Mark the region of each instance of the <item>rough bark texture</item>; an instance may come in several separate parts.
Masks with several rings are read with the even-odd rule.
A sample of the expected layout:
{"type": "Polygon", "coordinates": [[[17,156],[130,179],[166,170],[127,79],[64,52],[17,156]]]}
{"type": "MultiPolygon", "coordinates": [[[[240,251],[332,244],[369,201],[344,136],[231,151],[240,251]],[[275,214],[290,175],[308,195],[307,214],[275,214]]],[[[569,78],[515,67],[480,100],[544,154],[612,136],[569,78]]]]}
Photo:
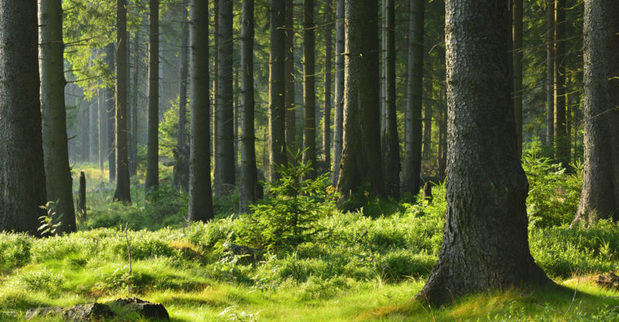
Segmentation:
{"type": "Polygon", "coordinates": [[[294,27],[293,4],[293,0],[285,0],[286,19],[285,23],[286,27],[286,44],[285,71],[286,75],[285,92],[285,105],[286,109],[285,114],[285,133],[286,147],[291,151],[296,151],[296,121],[295,90],[294,41],[294,27]]]}
{"type": "Polygon", "coordinates": [[[512,37],[513,43],[512,47],[513,51],[513,82],[514,80],[513,91],[514,109],[518,139],[518,150],[520,154],[522,150],[522,145],[523,109],[523,65],[522,67],[523,51],[523,0],[512,0],[512,37]]]}
{"type": "Polygon", "coordinates": [[[234,150],[233,121],[234,115],[233,110],[233,43],[232,39],[233,11],[233,0],[219,0],[217,29],[218,45],[216,54],[217,56],[217,87],[215,117],[215,149],[214,172],[214,193],[215,197],[222,196],[232,191],[235,184],[235,171],[234,150]]]}
{"type": "Polygon", "coordinates": [[[271,15],[270,32],[270,60],[269,83],[270,87],[269,92],[269,177],[270,181],[276,181],[279,176],[276,170],[278,165],[282,165],[286,162],[285,141],[285,81],[286,77],[285,72],[285,22],[285,1],[279,0],[271,0],[270,17],[271,15]]]}
{"type": "Polygon", "coordinates": [[[554,156],[556,161],[560,163],[565,167],[569,166],[570,158],[570,154],[569,137],[567,136],[566,117],[566,84],[565,80],[566,76],[566,58],[565,31],[566,23],[565,18],[566,0],[555,0],[555,19],[556,23],[554,37],[555,50],[554,59],[554,103],[554,156]]]}
{"type": "Polygon", "coordinates": [[[44,214],[40,206],[45,204],[46,194],[40,106],[39,93],[39,86],[37,26],[37,6],[36,1],[10,0],[0,2],[0,231],[26,232],[38,236],[38,217],[44,214]]]}
{"type": "Polygon", "coordinates": [[[613,137],[618,136],[617,119],[618,94],[616,92],[619,87],[617,63],[619,47],[619,25],[615,14],[619,12],[619,4],[613,0],[603,0],[599,1],[589,0],[585,2],[584,19],[584,159],[584,165],[583,186],[576,218],[574,224],[580,220],[590,223],[600,218],[612,218],[616,221],[619,214],[619,200],[616,196],[619,185],[617,181],[617,166],[613,164],[619,162],[617,155],[613,155],[613,137]]]}
{"type": "Polygon", "coordinates": [[[58,214],[62,214],[61,225],[57,231],[64,232],[72,232],[76,230],[75,213],[73,201],[71,171],[69,163],[66,123],[66,113],[64,93],[65,86],[62,33],[62,20],[63,16],[61,0],[43,0],[39,1],[40,47],[41,104],[43,120],[43,146],[45,165],[47,200],[57,201],[56,208],[58,214]]]}
{"type": "Polygon", "coordinates": [[[116,42],[117,46],[116,57],[116,113],[115,118],[116,122],[115,147],[116,180],[114,196],[113,200],[129,203],[131,202],[129,166],[128,159],[127,117],[127,107],[128,75],[127,71],[128,63],[128,57],[127,44],[128,40],[126,28],[127,26],[127,0],[117,0],[117,25],[116,42]]]}
{"type": "Polygon", "coordinates": [[[345,11],[346,36],[345,47],[346,51],[345,68],[344,111],[344,127],[343,148],[340,174],[337,186],[337,190],[345,197],[364,188],[364,184],[369,184],[369,192],[384,196],[384,187],[381,164],[379,84],[376,80],[379,76],[378,10],[378,3],[373,0],[346,0],[345,11]]]}
{"type": "Polygon", "coordinates": [[[336,0],[336,45],[335,49],[336,53],[335,60],[335,108],[333,154],[333,168],[332,183],[336,184],[338,180],[339,174],[343,142],[343,122],[344,116],[343,112],[344,100],[344,63],[345,59],[344,55],[345,49],[345,28],[344,24],[345,10],[345,0],[336,0]]]}
{"type": "Polygon", "coordinates": [[[189,173],[188,162],[189,155],[188,138],[186,133],[187,119],[187,114],[186,110],[187,102],[188,60],[189,23],[187,22],[188,14],[186,7],[186,1],[184,1],[182,8],[183,13],[181,25],[180,71],[179,100],[179,117],[177,135],[177,145],[175,153],[174,180],[175,186],[184,191],[188,191],[188,181],[189,173]]]}
{"type": "Polygon", "coordinates": [[[507,1],[490,2],[473,0],[451,0],[446,2],[446,25],[448,129],[447,209],[443,244],[439,255],[439,259],[422,291],[417,295],[435,304],[445,303],[462,294],[520,286],[537,285],[551,282],[534,262],[529,252],[527,232],[527,219],[525,201],[528,189],[527,179],[519,161],[513,106],[511,95],[512,85],[510,72],[510,13],[507,1]]]}
{"type": "Polygon", "coordinates": [[[554,6],[554,0],[547,0],[546,9],[546,24],[547,28],[546,35],[546,131],[545,144],[552,147],[554,143],[554,31],[555,27],[554,6]]]}
{"type": "Polygon", "coordinates": [[[242,5],[241,50],[241,70],[242,75],[241,104],[242,108],[241,113],[241,160],[240,175],[239,198],[239,207],[241,211],[246,211],[249,204],[256,200],[257,171],[256,166],[254,123],[254,92],[253,69],[254,25],[254,0],[244,0],[242,5]]]}
{"type": "Polygon", "coordinates": [[[384,67],[384,85],[386,114],[385,123],[385,128],[383,132],[382,139],[383,174],[384,178],[386,195],[391,197],[398,198],[400,191],[400,150],[397,126],[396,91],[396,81],[395,64],[396,60],[395,43],[395,11],[394,0],[383,0],[383,10],[385,27],[383,43],[385,48],[384,67]]]}
{"type": "Polygon", "coordinates": [[[421,117],[422,105],[423,58],[424,54],[423,45],[424,21],[424,0],[410,0],[409,37],[407,99],[406,114],[405,139],[405,152],[403,164],[402,187],[402,192],[415,195],[419,192],[421,184],[420,177],[421,166],[422,128],[421,117]]]}
{"type": "Polygon", "coordinates": [[[315,75],[315,36],[314,13],[314,0],[304,0],[303,39],[303,55],[304,59],[303,72],[303,93],[304,115],[303,142],[303,162],[313,168],[307,175],[310,178],[315,177],[316,155],[316,110],[315,75]]]}
{"type": "Polygon", "coordinates": [[[148,115],[147,138],[147,155],[146,159],[147,166],[145,184],[147,190],[158,187],[159,183],[158,155],[159,145],[158,135],[159,121],[159,0],[149,0],[149,66],[148,73],[149,77],[148,84],[148,115]]]}
{"type": "Polygon", "coordinates": [[[191,34],[190,49],[191,71],[191,96],[190,100],[191,112],[190,169],[188,215],[188,220],[205,222],[213,218],[209,148],[209,139],[210,135],[209,122],[210,107],[209,100],[209,57],[208,39],[209,35],[208,0],[191,0],[191,34]]]}
{"type": "Polygon", "coordinates": [[[332,41],[333,17],[332,0],[326,0],[324,11],[325,37],[325,54],[324,77],[324,123],[322,139],[323,145],[324,161],[330,169],[331,157],[331,122],[332,98],[332,56],[333,46],[332,41]]]}

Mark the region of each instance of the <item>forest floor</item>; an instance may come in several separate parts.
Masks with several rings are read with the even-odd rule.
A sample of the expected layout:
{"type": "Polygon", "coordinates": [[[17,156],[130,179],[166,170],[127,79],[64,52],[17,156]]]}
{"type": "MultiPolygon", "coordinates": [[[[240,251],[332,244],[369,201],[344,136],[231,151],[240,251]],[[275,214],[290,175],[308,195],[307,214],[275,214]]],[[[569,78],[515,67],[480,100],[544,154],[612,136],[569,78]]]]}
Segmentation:
{"type": "MultiPolygon", "coordinates": [[[[184,222],[186,195],[177,192],[169,186],[170,169],[162,167],[162,186],[157,196],[146,198],[139,180],[133,182],[133,205],[124,205],[111,203],[112,187],[106,180],[106,174],[90,165],[77,165],[74,172],[85,171],[88,183],[88,214],[78,220],[79,232],[67,235],[36,239],[20,234],[0,234],[0,320],[22,320],[27,309],[44,306],[68,306],[80,303],[103,302],[129,296],[164,304],[173,321],[230,320],[279,320],[298,321],[384,319],[426,321],[479,320],[524,320],[619,321],[619,291],[615,288],[604,288],[594,281],[599,274],[618,273],[619,228],[616,223],[603,221],[593,227],[571,229],[554,213],[530,218],[530,247],[536,261],[562,288],[531,291],[514,289],[467,296],[441,308],[427,307],[413,300],[436,260],[442,237],[443,216],[445,207],[444,186],[436,187],[434,202],[393,203],[388,201],[368,200],[364,211],[342,213],[335,209],[328,210],[316,223],[322,229],[309,240],[292,249],[269,249],[252,256],[233,254],[227,249],[231,243],[240,243],[242,234],[252,228],[234,210],[235,196],[215,202],[218,220],[208,224],[184,222]],[[128,261],[127,242],[130,246],[132,261],[128,261]],[[127,223],[131,229],[125,234],[124,228],[127,223]]],[[[558,208],[541,202],[551,202],[536,192],[530,196],[532,204],[538,198],[536,209],[558,208]]],[[[570,190],[549,189],[566,195],[553,200],[566,204],[570,190]]],[[[534,188],[537,181],[549,178],[528,178],[534,188]]],[[[570,180],[557,178],[556,183],[564,184],[570,180]]]]}

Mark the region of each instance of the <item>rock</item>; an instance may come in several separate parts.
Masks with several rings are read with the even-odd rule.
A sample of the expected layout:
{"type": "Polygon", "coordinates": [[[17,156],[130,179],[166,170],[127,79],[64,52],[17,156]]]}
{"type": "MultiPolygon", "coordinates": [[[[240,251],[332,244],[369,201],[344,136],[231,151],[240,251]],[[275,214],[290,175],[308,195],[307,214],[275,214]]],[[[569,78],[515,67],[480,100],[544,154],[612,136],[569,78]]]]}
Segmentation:
{"type": "Polygon", "coordinates": [[[95,303],[90,303],[88,304],[81,304],[69,308],[55,307],[47,307],[31,309],[26,313],[26,319],[41,318],[59,316],[63,318],[63,320],[74,321],[95,321],[108,319],[115,316],[114,312],[105,304],[95,303]]]}
{"type": "Polygon", "coordinates": [[[136,312],[145,318],[150,320],[163,321],[169,321],[169,315],[167,311],[163,305],[149,302],[136,298],[122,298],[116,300],[109,303],[108,304],[113,306],[122,308],[126,310],[130,310],[136,312]]]}

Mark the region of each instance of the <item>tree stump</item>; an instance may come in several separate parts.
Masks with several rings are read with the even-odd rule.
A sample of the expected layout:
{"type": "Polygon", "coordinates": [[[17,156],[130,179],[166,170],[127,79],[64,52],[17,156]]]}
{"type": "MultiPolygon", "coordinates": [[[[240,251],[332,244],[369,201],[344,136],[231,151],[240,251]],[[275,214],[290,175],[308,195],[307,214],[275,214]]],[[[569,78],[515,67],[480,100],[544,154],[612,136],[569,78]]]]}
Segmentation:
{"type": "Polygon", "coordinates": [[[423,196],[424,200],[428,201],[429,204],[432,203],[433,198],[432,191],[432,184],[430,181],[426,181],[423,188],[423,196]]]}
{"type": "Polygon", "coordinates": [[[79,215],[85,217],[86,215],[86,180],[85,175],[83,171],[80,172],[79,187],[79,192],[78,196],[77,205],[79,215]]]}

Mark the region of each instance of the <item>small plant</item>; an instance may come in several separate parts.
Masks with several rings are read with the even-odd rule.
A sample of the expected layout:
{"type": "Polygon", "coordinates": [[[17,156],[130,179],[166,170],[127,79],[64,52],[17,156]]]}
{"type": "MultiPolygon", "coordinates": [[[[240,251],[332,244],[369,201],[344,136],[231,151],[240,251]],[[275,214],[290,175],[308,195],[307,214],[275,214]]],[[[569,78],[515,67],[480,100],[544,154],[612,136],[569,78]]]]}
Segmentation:
{"type": "Polygon", "coordinates": [[[58,201],[49,201],[44,205],[39,207],[45,211],[45,215],[39,217],[40,227],[39,225],[38,230],[42,236],[49,236],[54,235],[58,232],[58,228],[61,226],[61,222],[62,214],[57,214],[56,209],[58,201]]]}

